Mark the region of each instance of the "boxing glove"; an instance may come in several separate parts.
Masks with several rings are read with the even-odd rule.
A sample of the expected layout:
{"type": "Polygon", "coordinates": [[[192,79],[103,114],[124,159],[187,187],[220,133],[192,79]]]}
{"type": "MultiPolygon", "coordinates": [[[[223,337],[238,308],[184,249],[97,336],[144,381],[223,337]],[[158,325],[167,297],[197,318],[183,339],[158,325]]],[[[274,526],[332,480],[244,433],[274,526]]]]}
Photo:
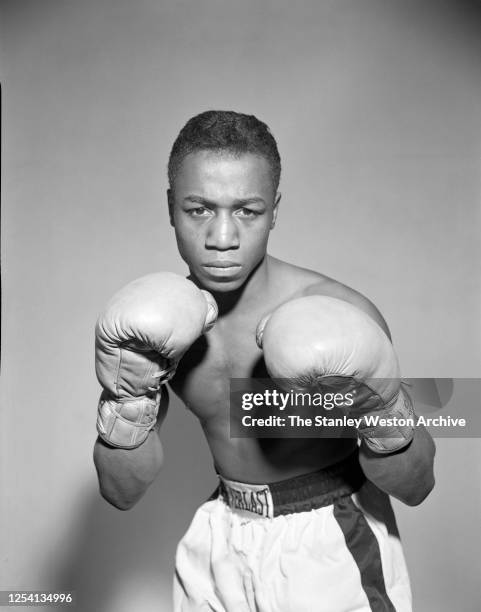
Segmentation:
{"type": "Polygon", "coordinates": [[[408,394],[401,384],[398,361],[390,340],[380,326],[368,315],[350,303],[326,296],[315,295],[295,299],[285,303],[261,320],[256,331],[257,343],[263,350],[266,367],[271,377],[279,380],[279,385],[284,388],[305,392],[319,391],[325,389],[352,393],[353,405],[348,409],[349,417],[363,417],[358,432],[371,450],[377,453],[390,453],[398,450],[409,444],[413,437],[413,406],[408,394]],[[392,421],[386,426],[374,426],[365,417],[375,415],[392,421]],[[406,426],[397,419],[409,419],[406,426]]]}
{"type": "Polygon", "coordinates": [[[101,438],[110,445],[122,448],[134,448],[143,443],[156,422],[161,394],[161,385],[172,377],[183,354],[198,337],[213,326],[217,317],[217,305],[211,294],[196,287],[191,281],[172,273],[162,272],[148,275],[131,282],[112,297],[96,323],[96,373],[103,390],[98,407],[97,430],[101,438]]]}

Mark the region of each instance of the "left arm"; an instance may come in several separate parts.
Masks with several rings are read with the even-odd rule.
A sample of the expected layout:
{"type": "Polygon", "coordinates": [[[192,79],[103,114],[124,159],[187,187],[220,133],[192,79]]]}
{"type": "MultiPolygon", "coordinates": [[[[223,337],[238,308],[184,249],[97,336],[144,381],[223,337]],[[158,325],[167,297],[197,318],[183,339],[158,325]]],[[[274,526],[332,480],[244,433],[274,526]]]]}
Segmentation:
{"type": "MultiPolygon", "coordinates": [[[[361,466],[367,478],[384,491],[408,505],[413,506],[420,504],[429,494],[432,490],[435,482],[433,469],[435,452],[435,445],[431,436],[424,426],[419,425],[414,430],[414,437],[410,444],[397,452],[383,455],[373,452],[364,441],[361,443],[359,457],[361,466]]],[[[386,322],[377,308],[366,298],[360,294],[346,289],[340,297],[345,299],[368,314],[381,328],[391,341],[391,334],[386,322]]]]}
{"type": "Polygon", "coordinates": [[[428,431],[422,425],[415,427],[413,439],[409,445],[392,454],[381,455],[374,452],[362,441],[359,454],[360,464],[367,478],[382,490],[410,506],[418,505],[426,498],[433,488],[435,482],[433,470],[435,451],[435,445],[428,431]]]}
{"type": "Polygon", "coordinates": [[[422,502],[434,486],[433,465],[435,450],[434,443],[425,428],[403,424],[415,418],[408,398],[400,383],[399,367],[390,339],[389,329],[376,307],[363,296],[343,286],[341,291],[329,296],[317,291],[315,285],[308,289],[307,295],[283,304],[260,323],[258,330],[258,343],[263,349],[267,368],[272,378],[281,379],[298,391],[309,391],[329,384],[329,379],[344,379],[347,385],[361,385],[349,416],[361,417],[376,415],[395,424],[388,426],[378,424],[372,425],[363,420],[358,429],[361,438],[360,463],[367,478],[387,493],[410,505],[416,505],[422,502]]]}
{"type": "MultiPolygon", "coordinates": [[[[435,452],[435,445],[431,436],[424,426],[419,425],[414,430],[414,437],[410,444],[397,452],[383,455],[374,452],[366,445],[365,441],[361,442],[359,457],[361,466],[367,478],[384,491],[408,505],[413,506],[420,504],[429,494],[432,490],[435,482],[433,469],[435,452]]],[[[357,292],[343,288],[344,290],[338,297],[345,299],[369,315],[381,327],[391,341],[391,334],[386,322],[377,308],[366,298],[357,292]]]]}

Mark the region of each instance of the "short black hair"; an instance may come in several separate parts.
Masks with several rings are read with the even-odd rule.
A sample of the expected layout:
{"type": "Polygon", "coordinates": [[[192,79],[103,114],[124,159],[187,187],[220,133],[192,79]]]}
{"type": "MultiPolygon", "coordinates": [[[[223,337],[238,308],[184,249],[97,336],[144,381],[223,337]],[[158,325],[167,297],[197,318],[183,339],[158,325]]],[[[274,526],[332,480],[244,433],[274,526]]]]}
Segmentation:
{"type": "Polygon", "coordinates": [[[191,118],[181,130],[174,143],[169,157],[168,168],[169,186],[172,187],[179,168],[183,160],[188,154],[204,150],[219,152],[225,151],[235,155],[241,155],[245,153],[252,153],[266,158],[270,165],[274,189],[277,190],[279,184],[281,169],[281,162],[276,142],[267,125],[254,116],[230,111],[211,110],[199,114],[191,118]]]}

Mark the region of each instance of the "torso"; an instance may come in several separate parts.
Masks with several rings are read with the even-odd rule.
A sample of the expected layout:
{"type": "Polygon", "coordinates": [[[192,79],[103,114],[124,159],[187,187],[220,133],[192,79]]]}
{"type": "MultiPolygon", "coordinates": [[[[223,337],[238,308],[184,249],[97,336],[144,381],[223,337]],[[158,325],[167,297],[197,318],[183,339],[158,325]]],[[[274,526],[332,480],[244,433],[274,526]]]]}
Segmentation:
{"type": "Polygon", "coordinates": [[[181,360],[176,374],[170,385],[186,406],[199,420],[206,436],[217,470],[225,477],[234,480],[253,483],[273,482],[313,471],[335,463],[350,454],[356,446],[356,441],[349,439],[317,439],[313,438],[279,439],[231,438],[229,434],[229,382],[231,378],[268,378],[261,352],[256,344],[255,335],[257,324],[263,316],[284,302],[311,292],[313,286],[316,293],[338,297],[350,289],[322,275],[270,258],[269,286],[249,308],[235,308],[219,318],[214,328],[199,338],[181,360]]]}

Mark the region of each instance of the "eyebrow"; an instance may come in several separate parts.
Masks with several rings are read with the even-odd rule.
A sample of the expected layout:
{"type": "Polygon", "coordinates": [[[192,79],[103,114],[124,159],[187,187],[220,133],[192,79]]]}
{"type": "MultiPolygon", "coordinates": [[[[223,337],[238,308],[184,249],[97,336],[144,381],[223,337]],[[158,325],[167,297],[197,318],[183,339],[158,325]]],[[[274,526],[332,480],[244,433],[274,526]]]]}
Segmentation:
{"type": "MultiPolygon", "coordinates": [[[[208,199],[195,195],[189,195],[184,198],[184,201],[206,205],[215,206],[217,205],[217,203],[208,199]]],[[[265,201],[259,197],[255,196],[249,198],[235,199],[233,203],[237,206],[244,206],[244,205],[260,203],[265,205],[265,201]]]]}

